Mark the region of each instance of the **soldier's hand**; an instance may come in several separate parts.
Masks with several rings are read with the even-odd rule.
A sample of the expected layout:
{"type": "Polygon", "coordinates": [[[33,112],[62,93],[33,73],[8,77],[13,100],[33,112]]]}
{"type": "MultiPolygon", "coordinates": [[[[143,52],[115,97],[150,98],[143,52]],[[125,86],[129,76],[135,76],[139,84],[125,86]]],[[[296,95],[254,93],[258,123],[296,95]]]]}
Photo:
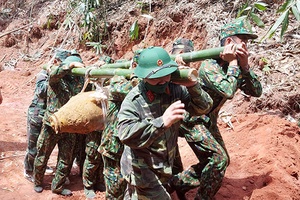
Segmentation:
{"type": "Polygon", "coordinates": [[[86,66],[82,63],[78,62],[71,62],[69,65],[69,69],[78,68],[83,68],[86,66]]]}
{"type": "Polygon", "coordinates": [[[183,60],[183,58],[179,55],[178,54],[175,58],[175,62],[179,65],[186,65],[186,64],[183,60]]]}
{"type": "Polygon", "coordinates": [[[237,46],[236,51],[236,55],[238,59],[238,63],[242,70],[245,71],[249,71],[248,59],[249,53],[245,43],[243,41],[242,44],[238,45],[237,46]]]}
{"type": "Polygon", "coordinates": [[[229,63],[230,62],[237,59],[236,55],[235,51],[236,53],[236,45],[234,44],[229,44],[225,46],[223,52],[220,53],[220,58],[225,61],[229,63]]]}
{"type": "Polygon", "coordinates": [[[177,81],[179,82],[175,81],[172,81],[172,83],[185,86],[186,87],[190,87],[194,86],[199,82],[197,81],[189,80],[185,80],[183,81],[177,81]]]}
{"type": "Polygon", "coordinates": [[[162,117],[164,123],[164,127],[168,128],[172,126],[175,123],[181,120],[183,120],[185,111],[184,106],[184,105],[180,100],[173,103],[167,108],[162,117]]]}

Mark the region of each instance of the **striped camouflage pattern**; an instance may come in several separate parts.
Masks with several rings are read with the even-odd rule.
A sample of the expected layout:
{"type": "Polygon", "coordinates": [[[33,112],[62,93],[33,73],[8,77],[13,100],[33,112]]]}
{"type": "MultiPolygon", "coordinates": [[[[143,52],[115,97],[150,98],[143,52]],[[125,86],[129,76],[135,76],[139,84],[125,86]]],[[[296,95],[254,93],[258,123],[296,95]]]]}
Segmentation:
{"type": "Polygon", "coordinates": [[[125,191],[127,185],[126,182],[122,176],[120,170],[120,161],[124,146],[120,141],[118,137],[117,123],[118,121],[117,115],[120,109],[122,101],[128,93],[135,85],[135,80],[128,80],[122,76],[117,76],[117,75],[111,78],[110,83],[107,119],[108,121],[104,130],[103,129],[103,134],[100,147],[98,149],[102,156],[104,163],[104,177],[106,185],[106,199],[123,199],[125,191]]]}
{"type": "Polygon", "coordinates": [[[24,167],[27,172],[32,172],[33,170],[34,159],[37,153],[36,143],[42,127],[42,121],[46,107],[47,92],[48,80],[48,75],[46,70],[42,70],[37,74],[36,79],[36,81],[34,93],[32,101],[28,109],[27,116],[27,147],[24,162],[24,167]]]}

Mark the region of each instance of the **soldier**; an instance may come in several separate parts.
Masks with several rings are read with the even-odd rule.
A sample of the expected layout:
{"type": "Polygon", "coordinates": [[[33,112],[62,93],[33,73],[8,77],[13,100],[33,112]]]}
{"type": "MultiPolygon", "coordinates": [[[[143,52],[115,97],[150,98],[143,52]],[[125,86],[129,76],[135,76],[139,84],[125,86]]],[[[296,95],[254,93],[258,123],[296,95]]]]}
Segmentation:
{"type": "Polygon", "coordinates": [[[80,55],[75,52],[69,56],[59,65],[52,65],[49,69],[49,82],[47,94],[47,108],[43,120],[43,124],[41,132],[37,142],[37,155],[34,162],[34,190],[39,193],[43,191],[43,182],[44,174],[48,160],[56,144],[58,145],[57,169],[53,178],[51,188],[53,193],[59,194],[67,196],[72,195],[72,191],[64,188],[65,180],[69,176],[72,165],[73,152],[75,144],[76,135],[72,133],[68,133],[56,134],[49,121],[49,117],[65,104],[66,104],[71,97],[79,93],[83,87],[84,81],[83,77],[71,75],[71,69],[75,67],[84,67],[80,55]]]}
{"type": "Polygon", "coordinates": [[[101,141],[102,131],[94,131],[92,132],[87,134],[85,140],[85,152],[86,156],[84,160],[82,175],[83,182],[85,195],[87,199],[94,199],[96,196],[95,191],[101,191],[101,192],[105,191],[105,186],[103,176],[103,163],[101,155],[98,151],[99,146],[101,141]]]}
{"type": "Polygon", "coordinates": [[[118,115],[118,134],[121,141],[124,145],[124,150],[121,160],[121,168],[122,174],[128,183],[128,196],[124,198],[139,199],[172,199],[164,187],[167,183],[172,174],[172,169],[177,145],[178,129],[187,109],[192,114],[199,115],[209,111],[212,101],[210,97],[201,88],[198,81],[189,81],[182,83],[184,86],[170,82],[171,74],[176,71],[178,66],[176,62],[172,61],[168,53],[162,47],[151,47],[142,51],[139,57],[138,64],[134,72],[136,76],[142,79],[137,86],[132,89],[127,95],[121,105],[120,111],[118,115]]]}
{"type": "MultiPolygon", "coordinates": [[[[213,98],[213,105],[212,109],[206,116],[196,117],[191,117],[185,125],[186,131],[190,131],[189,128],[195,125],[199,127],[193,130],[201,132],[199,139],[202,143],[192,142],[188,142],[192,149],[198,151],[197,156],[200,162],[179,174],[174,177],[171,183],[176,190],[180,190],[183,194],[191,188],[199,187],[195,199],[204,199],[208,200],[213,198],[221,186],[224,175],[229,162],[229,156],[217,125],[217,120],[219,111],[226,101],[234,96],[237,89],[241,89],[247,94],[258,98],[262,93],[262,87],[256,75],[250,68],[248,62],[247,40],[257,38],[257,36],[249,32],[245,26],[244,21],[237,20],[232,23],[226,24],[221,30],[221,46],[225,46],[224,50],[220,55],[220,59],[216,60],[210,59],[203,61],[199,69],[199,76],[203,82],[203,89],[213,98]]],[[[190,138],[194,140],[196,138],[190,138]]]]}
{"type": "MultiPolygon", "coordinates": [[[[41,131],[42,125],[42,121],[46,107],[47,102],[47,98],[48,76],[47,71],[43,69],[37,74],[36,79],[36,83],[35,87],[34,96],[30,105],[28,109],[27,116],[27,147],[24,162],[24,177],[31,182],[33,182],[33,170],[34,160],[37,153],[36,145],[37,143],[38,137],[41,131]]],[[[56,53],[54,61],[55,65],[61,63],[70,53],[69,51],[61,50],[56,53]]],[[[46,174],[52,174],[53,170],[51,167],[47,166],[46,170],[46,174]]]]}
{"type": "MultiPolygon", "coordinates": [[[[85,151],[86,156],[84,160],[82,179],[83,177],[84,192],[87,199],[93,199],[97,196],[96,195],[95,191],[97,190],[101,191],[101,192],[106,190],[105,187],[103,171],[104,159],[103,161],[102,156],[98,150],[100,147],[103,131],[94,131],[94,132],[87,134],[84,141],[85,151]]],[[[112,62],[111,58],[107,56],[101,56],[95,65],[98,66],[112,62]]]]}
{"type": "MultiPolygon", "coordinates": [[[[37,153],[36,145],[38,137],[40,133],[42,125],[42,118],[43,118],[46,107],[47,87],[48,83],[47,81],[48,75],[46,70],[41,70],[37,75],[36,85],[34,93],[34,97],[28,109],[27,116],[27,148],[24,161],[24,177],[28,180],[32,182],[33,182],[33,178],[32,175],[33,169],[34,159],[37,153]]],[[[47,174],[47,169],[50,167],[47,167],[46,172],[47,174]]]]}
{"type": "MultiPolygon", "coordinates": [[[[107,115],[108,121],[105,128],[103,132],[101,144],[98,150],[101,152],[104,164],[104,170],[103,172],[105,181],[106,189],[106,199],[111,199],[122,200],[124,197],[124,195],[127,184],[123,177],[121,173],[120,166],[120,161],[121,157],[124,147],[120,141],[118,137],[118,133],[117,124],[118,120],[117,115],[120,109],[121,104],[128,92],[135,86],[137,82],[137,77],[133,76],[128,80],[122,76],[115,75],[110,81],[109,92],[108,107],[108,111],[107,115]]],[[[140,50],[136,51],[132,60],[132,65],[136,65],[138,57],[140,50]]]]}

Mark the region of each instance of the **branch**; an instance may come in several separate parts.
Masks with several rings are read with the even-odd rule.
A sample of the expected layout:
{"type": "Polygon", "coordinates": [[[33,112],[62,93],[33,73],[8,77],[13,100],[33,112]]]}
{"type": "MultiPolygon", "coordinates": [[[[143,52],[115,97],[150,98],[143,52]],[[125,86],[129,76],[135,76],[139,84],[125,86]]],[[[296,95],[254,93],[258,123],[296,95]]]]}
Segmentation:
{"type": "Polygon", "coordinates": [[[1,34],[0,37],[0,38],[4,36],[17,31],[27,27],[31,25],[32,24],[28,24],[26,25],[25,25],[21,27],[10,31],[6,33],[1,34]]]}

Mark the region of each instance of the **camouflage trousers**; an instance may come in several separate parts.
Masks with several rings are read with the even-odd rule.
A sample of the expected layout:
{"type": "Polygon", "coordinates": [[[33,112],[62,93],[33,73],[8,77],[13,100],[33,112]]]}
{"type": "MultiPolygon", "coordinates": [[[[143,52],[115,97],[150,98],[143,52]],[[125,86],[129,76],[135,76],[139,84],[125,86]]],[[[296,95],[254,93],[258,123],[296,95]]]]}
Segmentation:
{"type": "Polygon", "coordinates": [[[103,171],[106,188],[106,199],[111,200],[120,200],[124,199],[124,196],[127,185],[127,183],[123,177],[120,170],[120,160],[115,160],[111,158],[102,155],[103,160],[104,164],[104,171],[103,171]]]}
{"type": "Polygon", "coordinates": [[[83,172],[82,176],[83,180],[83,184],[85,188],[94,188],[98,186],[96,185],[104,185],[103,170],[103,163],[101,155],[97,150],[100,144],[101,140],[101,132],[95,131],[94,132],[87,134],[85,140],[85,155],[86,155],[83,166],[83,172]]]}
{"type": "Polygon", "coordinates": [[[198,187],[198,191],[195,199],[199,199],[208,200],[212,199],[217,192],[221,186],[222,182],[228,163],[229,158],[225,146],[223,148],[224,142],[219,141],[223,143],[221,145],[218,141],[222,135],[213,136],[209,130],[203,125],[198,125],[193,128],[189,130],[189,134],[186,134],[186,139],[189,145],[197,157],[199,161],[197,164],[191,166],[186,170],[174,176],[171,181],[173,186],[175,186],[176,190],[179,190],[184,193],[191,189],[198,187]]]}
{"type": "Polygon", "coordinates": [[[166,191],[165,187],[161,184],[154,184],[156,185],[150,188],[148,187],[141,187],[130,185],[128,185],[128,191],[127,191],[129,195],[126,194],[124,200],[171,200],[171,198],[170,194],[166,191]]]}
{"type": "Polygon", "coordinates": [[[27,172],[33,172],[34,164],[34,160],[36,156],[37,152],[37,148],[36,148],[38,137],[41,131],[42,123],[37,123],[36,120],[28,115],[27,120],[27,147],[24,162],[24,167],[27,172]]]}
{"type": "Polygon", "coordinates": [[[57,143],[58,147],[58,153],[56,169],[54,179],[53,177],[51,188],[53,192],[59,193],[65,188],[63,187],[67,177],[69,176],[72,165],[73,157],[73,152],[75,144],[76,139],[76,135],[71,133],[66,133],[56,134],[54,130],[50,126],[43,124],[41,132],[37,142],[37,154],[34,163],[34,182],[35,186],[42,186],[47,163],[52,152],[57,143]]]}
{"type": "Polygon", "coordinates": [[[73,163],[75,162],[76,164],[79,168],[79,175],[82,176],[83,171],[83,167],[86,156],[85,147],[86,149],[86,139],[88,134],[76,134],[76,141],[73,153],[73,163]]]}
{"type": "Polygon", "coordinates": [[[174,175],[179,173],[183,171],[183,165],[179,150],[179,146],[177,145],[176,149],[176,153],[173,166],[172,169],[172,174],[174,175]]]}

